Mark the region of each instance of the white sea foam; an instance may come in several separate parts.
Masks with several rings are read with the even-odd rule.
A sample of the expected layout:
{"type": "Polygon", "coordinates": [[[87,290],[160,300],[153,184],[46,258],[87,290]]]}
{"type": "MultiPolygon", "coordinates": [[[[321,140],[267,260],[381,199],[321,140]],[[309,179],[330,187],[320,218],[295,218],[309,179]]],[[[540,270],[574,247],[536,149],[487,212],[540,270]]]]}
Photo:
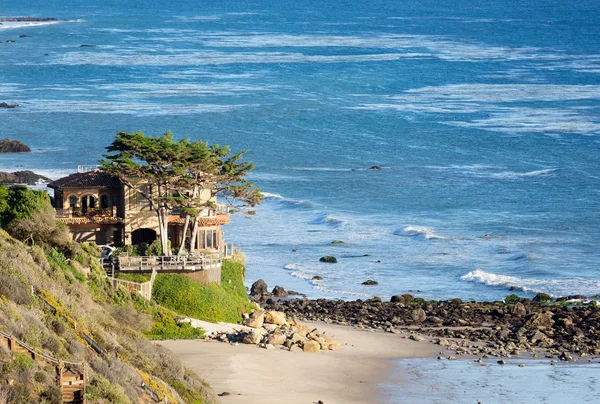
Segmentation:
{"type": "Polygon", "coordinates": [[[24,28],[29,28],[38,26],[58,24],[62,21],[20,21],[16,22],[10,21],[2,21],[2,25],[0,25],[0,30],[4,30],[24,28]]]}
{"type": "Polygon", "coordinates": [[[141,116],[160,116],[211,113],[217,112],[221,113],[228,112],[243,108],[257,107],[257,105],[249,104],[226,105],[208,104],[176,104],[132,102],[117,102],[90,100],[91,101],[80,101],[61,99],[52,100],[42,99],[29,99],[25,102],[21,103],[23,108],[17,109],[16,113],[24,111],[29,112],[69,112],[103,114],[127,114],[141,116]]]}
{"type": "Polygon", "coordinates": [[[559,171],[560,171],[560,168],[553,168],[549,169],[536,170],[522,173],[518,172],[506,172],[490,174],[490,177],[505,179],[513,179],[533,177],[550,176],[559,171]]]}
{"type": "Polygon", "coordinates": [[[547,293],[555,297],[578,294],[589,296],[597,294],[600,289],[600,281],[579,278],[559,279],[540,279],[522,278],[511,276],[495,274],[478,269],[467,273],[460,278],[463,281],[479,283],[489,286],[496,287],[502,287],[511,290],[520,290],[525,292],[540,293],[540,292],[547,293]]]}
{"type": "Polygon", "coordinates": [[[407,226],[400,230],[395,231],[394,234],[400,236],[410,237],[421,238],[428,240],[433,239],[441,239],[445,238],[440,236],[435,233],[434,229],[428,227],[420,226],[407,226]]]}
{"type": "Polygon", "coordinates": [[[336,228],[342,226],[345,222],[342,220],[330,215],[326,214],[321,214],[318,218],[312,221],[311,220],[311,224],[322,224],[330,226],[336,228]]]}

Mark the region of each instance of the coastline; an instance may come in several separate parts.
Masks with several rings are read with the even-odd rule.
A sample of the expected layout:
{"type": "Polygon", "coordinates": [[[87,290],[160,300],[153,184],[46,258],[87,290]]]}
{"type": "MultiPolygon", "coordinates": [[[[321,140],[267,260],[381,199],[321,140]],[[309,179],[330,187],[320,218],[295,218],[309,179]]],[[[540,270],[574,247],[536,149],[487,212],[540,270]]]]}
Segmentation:
{"type": "Polygon", "coordinates": [[[384,398],[383,386],[393,365],[392,360],[408,358],[433,358],[440,348],[425,341],[415,341],[385,332],[364,330],[346,326],[326,324],[322,322],[304,322],[310,327],[316,327],[324,331],[343,345],[341,350],[314,353],[292,352],[282,349],[265,350],[255,345],[235,345],[213,341],[194,340],[182,341],[162,341],[157,343],[169,349],[211,386],[217,394],[231,393],[220,397],[223,403],[317,403],[320,399],[324,404],[339,403],[371,403],[382,402],[384,398]]]}

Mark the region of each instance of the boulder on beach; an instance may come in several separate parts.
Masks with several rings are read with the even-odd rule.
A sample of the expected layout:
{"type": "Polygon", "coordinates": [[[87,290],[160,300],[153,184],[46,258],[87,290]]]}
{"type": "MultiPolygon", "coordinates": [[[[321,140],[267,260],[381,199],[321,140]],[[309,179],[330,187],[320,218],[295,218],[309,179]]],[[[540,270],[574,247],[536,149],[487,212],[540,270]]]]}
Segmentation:
{"type": "Polygon", "coordinates": [[[48,182],[52,180],[44,176],[40,175],[28,170],[25,171],[7,172],[0,172],[0,184],[19,184],[34,185],[40,182],[48,182]]]}
{"type": "Polygon", "coordinates": [[[321,257],[319,261],[321,262],[330,263],[337,263],[337,259],[335,257],[331,256],[323,256],[325,257],[321,257]]]}
{"type": "Polygon", "coordinates": [[[265,323],[271,324],[282,325],[286,323],[286,318],[285,313],[277,311],[267,311],[265,315],[265,320],[264,318],[265,323]]]}
{"type": "Polygon", "coordinates": [[[250,316],[248,319],[244,320],[244,325],[250,327],[254,328],[258,328],[262,327],[265,319],[265,311],[263,310],[255,310],[250,316]]]}
{"type": "Polygon", "coordinates": [[[391,297],[391,303],[396,303],[409,304],[413,303],[414,299],[413,295],[408,294],[405,294],[401,295],[395,295],[391,297]]]}
{"type": "Polygon", "coordinates": [[[288,295],[288,293],[283,287],[279,286],[275,286],[272,291],[272,295],[273,295],[276,297],[287,297],[288,295]]]}
{"type": "Polygon", "coordinates": [[[256,295],[260,296],[261,295],[268,294],[268,289],[267,285],[265,281],[261,279],[259,279],[251,286],[250,295],[256,295]]]}
{"type": "MultiPolygon", "coordinates": [[[[25,152],[29,152],[32,150],[28,146],[19,141],[6,138],[1,140],[0,141],[0,153],[8,153],[25,152]]],[[[3,104],[0,104],[0,108],[1,106],[3,104]]]]}

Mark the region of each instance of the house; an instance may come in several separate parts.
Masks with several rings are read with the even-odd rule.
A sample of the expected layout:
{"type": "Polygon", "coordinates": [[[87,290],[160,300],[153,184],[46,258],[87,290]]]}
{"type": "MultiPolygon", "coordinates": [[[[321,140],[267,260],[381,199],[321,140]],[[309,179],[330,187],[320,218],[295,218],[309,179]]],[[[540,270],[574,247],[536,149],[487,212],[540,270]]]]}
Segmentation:
{"type": "MultiPolygon", "coordinates": [[[[148,200],[136,191],[124,185],[117,177],[98,169],[94,166],[79,166],[76,173],[49,183],[48,187],[54,189],[54,203],[57,219],[68,226],[73,239],[79,242],[94,242],[99,245],[110,244],[117,246],[151,243],[157,238],[159,227],[157,215],[150,207],[148,200]]],[[[216,209],[203,209],[199,221],[199,234],[196,249],[227,255],[226,250],[232,246],[224,244],[221,226],[230,222],[228,206],[216,204],[216,198],[212,197],[216,209]]],[[[170,212],[168,228],[169,238],[173,246],[178,246],[181,240],[185,218],[176,212],[170,212]]],[[[145,185],[145,192],[152,192],[151,185],[145,185]]],[[[207,200],[211,197],[209,191],[204,196],[207,200]]]]}

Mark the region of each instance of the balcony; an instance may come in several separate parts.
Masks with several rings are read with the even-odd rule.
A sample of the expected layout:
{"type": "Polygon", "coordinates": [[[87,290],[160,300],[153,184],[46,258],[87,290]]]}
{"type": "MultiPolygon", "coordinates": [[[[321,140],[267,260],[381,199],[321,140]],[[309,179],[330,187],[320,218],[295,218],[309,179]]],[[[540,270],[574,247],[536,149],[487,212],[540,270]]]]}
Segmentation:
{"type": "Polygon", "coordinates": [[[117,216],[117,210],[116,206],[109,208],[91,208],[83,209],[79,207],[61,209],[61,208],[56,209],[56,218],[60,221],[66,224],[114,224],[122,222],[122,219],[117,216]]]}

